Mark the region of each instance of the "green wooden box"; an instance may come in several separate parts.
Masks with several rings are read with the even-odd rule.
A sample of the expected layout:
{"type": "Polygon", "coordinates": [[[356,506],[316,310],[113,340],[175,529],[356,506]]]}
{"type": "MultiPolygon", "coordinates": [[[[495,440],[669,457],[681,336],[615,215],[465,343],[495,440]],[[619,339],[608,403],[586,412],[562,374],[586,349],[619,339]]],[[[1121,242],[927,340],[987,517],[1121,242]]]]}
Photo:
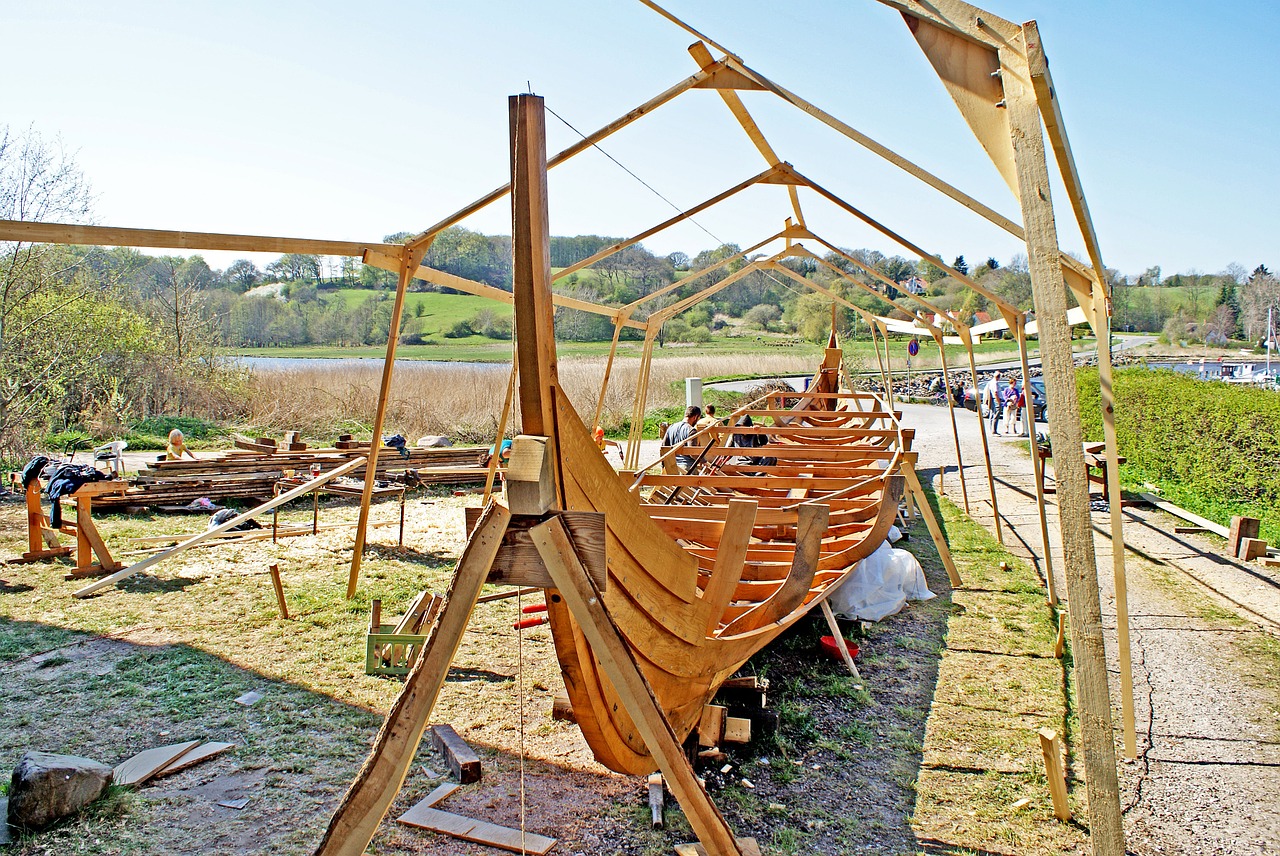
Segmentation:
{"type": "Polygon", "coordinates": [[[419,652],[427,637],[422,634],[394,634],[395,625],[380,625],[377,632],[367,633],[365,670],[367,675],[407,675],[418,656],[419,652]]]}

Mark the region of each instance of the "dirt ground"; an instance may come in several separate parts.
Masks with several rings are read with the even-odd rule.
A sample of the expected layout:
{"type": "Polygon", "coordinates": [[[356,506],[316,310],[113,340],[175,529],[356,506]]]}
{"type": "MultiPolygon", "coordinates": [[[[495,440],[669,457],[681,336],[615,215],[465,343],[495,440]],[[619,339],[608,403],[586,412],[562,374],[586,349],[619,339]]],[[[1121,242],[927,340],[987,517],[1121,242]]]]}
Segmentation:
{"type": "MultiPolygon", "coordinates": [[[[1125,509],[1126,573],[1130,615],[1138,758],[1120,765],[1122,798],[1129,851],[1138,854],[1280,854],[1280,808],[1274,799],[1280,761],[1280,576],[1275,571],[1225,558],[1222,538],[1173,534],[1178,521],[1160,511],[1137,507],[1125,509]]],[[[1011,550],[1043,567],[1030,457],[1023,439],[991,437],[1001,515],[1014,537],[1005,536],[1011,550]]],[[[1119,757],[1120,716],[1114,585],[1108,512],[1093,513],[1119,757]]],[[[992,527],[976,421],[967,411],[960,422],[969,496],[977,520],[992,527]]],[[[922,439],[951,431],[944,408],[906,405],[906,420],[920,428],[922,439]]],[[[948,496],[959,498],[953,447],[921,441],[922,459],[934,467],[947,466],[948,496]]],[[[1050,505],[1051,551],[1059,592],[1065,592],[1060,540],[1056,536],[1056,506],[1050,505]]],[[[1082,766],[1074,762],[1071,774],[1083,777],[1082,766]]]]}

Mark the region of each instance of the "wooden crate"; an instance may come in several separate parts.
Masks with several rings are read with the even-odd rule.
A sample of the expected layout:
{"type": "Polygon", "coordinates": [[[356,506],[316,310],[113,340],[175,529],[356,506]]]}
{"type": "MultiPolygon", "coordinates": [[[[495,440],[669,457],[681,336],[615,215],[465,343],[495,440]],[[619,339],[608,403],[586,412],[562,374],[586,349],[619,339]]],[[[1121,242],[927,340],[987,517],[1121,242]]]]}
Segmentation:
{"type": "Polygon", "coordinates": [[[366,675],[407,675],[427,637],[423,634],[395,634],[395,624],[384,624],[378,626],[378,632],[367,633],[366,652],[366,675]]]}

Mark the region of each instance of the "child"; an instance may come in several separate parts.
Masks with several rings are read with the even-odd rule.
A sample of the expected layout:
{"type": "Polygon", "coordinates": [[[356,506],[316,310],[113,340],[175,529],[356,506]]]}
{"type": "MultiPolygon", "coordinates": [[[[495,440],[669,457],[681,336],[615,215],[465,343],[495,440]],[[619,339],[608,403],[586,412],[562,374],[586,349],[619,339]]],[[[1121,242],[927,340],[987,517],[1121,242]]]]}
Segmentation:
{"type": "Polygon", "coordinates": [[[179,460],[184,453],[193,459],[197,457],[185,446],[184,435],[180,430],[175,428],[169,434],[168,439],[169,443],[166,450],[166,460],[179,460]]]}

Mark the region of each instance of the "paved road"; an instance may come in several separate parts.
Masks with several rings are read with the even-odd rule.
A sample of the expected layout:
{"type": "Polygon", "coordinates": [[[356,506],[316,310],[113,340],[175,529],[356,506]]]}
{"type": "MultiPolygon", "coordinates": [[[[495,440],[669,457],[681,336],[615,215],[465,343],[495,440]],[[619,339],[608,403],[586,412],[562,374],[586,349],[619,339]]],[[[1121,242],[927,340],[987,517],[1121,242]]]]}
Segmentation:
{"type": "MultiPolygon", "coordinates": [[[[1125,508],[1126,559],[1139,760],[1121,765],[1121,786],[1130,853],[1280,854],[1280,804],[1273,798],[1280,761],[1279,696],[1272,657],[1258,652],[1268,634],[1280,635],[1280,574],[1219,556],[1221,540],[1173,534],[1174,519],[1156,510],[1125,508]]],[[[1000,514],[1010,550],[1032,561],[1044,577],[1044,563],[1031,467],[1025,439],[991,438],[1000,514]]],[[[916,428],[922,466],[958,505],[962,501],[950,424],[945,406],[904,405],[904,424],[916,428]]],[[[1120,726],[1116,625],[1109,514],[1094,512],[1093,520],[1117,733],[1120,726]]],[[[970,507],[975,519],[991,530],[994,524],[987,493],[977,421],[971,412],[958,412],[970,507]]],[[[1059,593],[1066,591],[1056,506],[1049,505],[1051,560],[1059,593]]],[[[1084,775],[1077,759],[1072,774],[1084,775]]]]}

